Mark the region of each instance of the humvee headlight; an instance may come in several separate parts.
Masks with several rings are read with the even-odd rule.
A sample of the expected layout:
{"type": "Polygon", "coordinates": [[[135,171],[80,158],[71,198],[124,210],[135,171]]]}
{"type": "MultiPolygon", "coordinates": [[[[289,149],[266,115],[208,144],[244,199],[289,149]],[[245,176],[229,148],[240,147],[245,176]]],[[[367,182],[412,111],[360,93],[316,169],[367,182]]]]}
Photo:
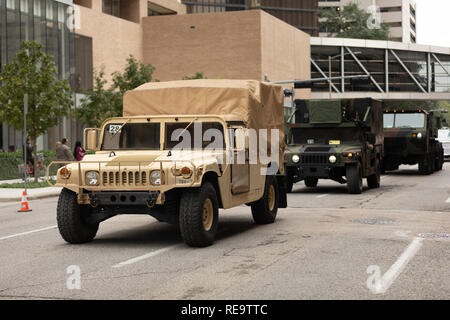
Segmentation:
{"type": "Polygon", "coordinates": [[[192,170],[188,167],[183,167],[181,170],[181,175],[182,175],[184,179],[189,179],[192,175],[192,170]]]}
{"type": "Polygon", "coordinates": [[[423,135],[421,134],[423,133],[418,133],[417,135],[417,139],[421,139],[423,135]]]}
{"type": "Polygon", "coordinates": [[[71,174],[71,170],[66,167],[62,167],[64,168],[61,168],[59,172],[60,176],[64,179],[69,179],[69,178],[71,174]]]}
{"type": "Polygon", "coordinates": [[[337,159],[335,155],[331,155],[329,158],[329,162],[333,164],[336,163],[337,159]]]}
{"type": "Polygon", "coordinates": [[[161,172],[158,170],[154,170],[156,171],[152,171],[150,175],[150,181],[152,185],[160,185],[161,183],[161,172]]]}
{"type": "Polygon", "coordinates": [[[86,184],[90,186],[95,186],[99,185],[99,173],[96,171],[88,171],[85,176],[86,180],[86,184]]]}
{"type": "Polygon", "coordinates": [[[292,160],[294,163],[298,163],[300,161],[300,157],[298,155],[294,155],[292,156],[292,160]]]}

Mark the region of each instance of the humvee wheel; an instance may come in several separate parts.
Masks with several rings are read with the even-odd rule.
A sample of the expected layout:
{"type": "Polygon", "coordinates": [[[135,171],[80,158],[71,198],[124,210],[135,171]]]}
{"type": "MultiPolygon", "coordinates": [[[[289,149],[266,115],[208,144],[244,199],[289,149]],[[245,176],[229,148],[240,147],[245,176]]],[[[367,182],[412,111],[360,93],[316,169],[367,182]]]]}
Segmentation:
{"type": "Polygon", "coordinates": [[[195,247],[205,247],[211,245],[214,241],[218,225],[218,202],[216,190],[211,183],[207,182],[202,185],[202,188],[190,189],[186,189],[183,193],[180,200],[179,225],[180,227],[181,235],[186,244],[195,247]]]}
{"type": "Polygon", "coordinates": [[[290,179],[288,178],[287,182],[286,183],[286,192],[288,193],[292,193],[294,182],[290,179]]]}
{"type": "Polygon", "coordinates": [[[318,178],[314,177],[305,177],[304,182],[306,187],[312,188],[317,187],[318,182],[318,178]]]}
{"type": "Polygon", "coordinates": [[[424,175],[428,175],[433,173],[435,171],[435,167],[434,152],[431,152],[431,153],[425,156],[423,160],[419,162],[419,173],[424,175]]]}
{"type": "Polygon", "coordinates": [[[277,214],[278,206],[278,186],[276,178],[273,176],[266,176],[265,188],[263,196],[261,199],[251,204],[251,209],[253,218],[256,224],[268,224],[274,222],[277,214]]]}
{"type": "Polygon", "coordinates": [[[363,190],[362,172],[362,168],[360,163],[358,162],[355,164],[351,164],[346,167],[346,172],[347,184],[348,192],[351,194],[361,194],[363,190]]]}
{"type": "Polygon", "coordinates": [[[86,220],[87,216],[91,213],[91,207],[87,205],[79,205],[77,202],[77,194],[65,188],[61,192],[58,200],[57,209],[57,223],[59,231],[64,240],[69,243],[76,244],[89,242],[93,240],[98,230],[99,223],[87,223],[86,220]]]}
{"type": "Polygon", "coordinates": [[[436,171],[441,171],[443,168],[444,159],[443,150],[442,146],[440,145],[438,148],[436,157],[435,168],[436,171]]]}
{"type": "Polygon", "coordinates": [[[380,180],[381,170],[380,163],[378,159],[375,159],[375,168],[376,172],[375,174],[368,177],[367,178],[367,183],[369,188],[379,188],[380,186],[380,180]]]}

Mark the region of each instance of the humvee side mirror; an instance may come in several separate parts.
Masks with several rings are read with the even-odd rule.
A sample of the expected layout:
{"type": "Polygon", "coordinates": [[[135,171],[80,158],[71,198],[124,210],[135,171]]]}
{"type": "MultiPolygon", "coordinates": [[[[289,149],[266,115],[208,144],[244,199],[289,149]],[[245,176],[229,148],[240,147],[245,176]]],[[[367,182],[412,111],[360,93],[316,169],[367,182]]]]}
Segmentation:
{"type": "Polygon", "coordinates": [[[97,151],[98,149],[98,134],[100,129],[85,128],[84,133],[84,140],[83,138],[84,144],[84,149],[87,151],[97,151]]]}
{"type": "Polygon", "coordinates": [[[366,134],[366,141],[373,145],[376,144],[376,137],[375,133],[369,132],[367,133],[366,134]]]}

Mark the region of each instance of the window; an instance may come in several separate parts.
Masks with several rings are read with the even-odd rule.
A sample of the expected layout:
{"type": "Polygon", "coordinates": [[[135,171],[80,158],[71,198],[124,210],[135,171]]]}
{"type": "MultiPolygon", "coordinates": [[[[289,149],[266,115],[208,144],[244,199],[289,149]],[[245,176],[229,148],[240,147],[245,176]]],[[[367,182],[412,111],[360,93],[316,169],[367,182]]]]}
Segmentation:
{"type": "Polygon", "coordinates": [[[197,144],[201,144],[202,149],[206,148],[211,145],[217,147],[217,149],[224,148],[225,144],[224,139],[224,132],[223,127],[220,123],[212,122],[195,122],[191,123],[188,122],[184,123],[170,123],[166,124],[165,143],[165,150],[174,149],[193,149],[197,147],[197,144]],[[199,125],[201,135],[200,137],[196,136],[199,125]]]}
{"type": "Polygon", "coordinates": [[[148,16],[168,15],[175,14],[176,14],[176,12],[167,8],[160,6],[151,2],[148,2],[148,16]]]}
{"type": "Polygon", "coordinates": [[[384,128],[423,128],[425,124],[425,113],[397,113],[395,114],[384,114],[384,128]]]}
{"type": "Polygon", "coordinates": [[[160,150],[160,123],[127,123],[124,125],[121,123],[114,124],[112,123],[107,125],[105,129],[102,147],[103,150],[121,150],[119,149],[128,150],[160,150]]]}
{"type": "Polygon", "coordinates": [[[394,126],[394,114],[385,114],[383,115],[384,123],[384,128],[393,128],[394,126]]]}
{"type": "Polygon", "coordinates": [[[121,16],[120,12],[121,6],[121,0],[103,0],[103,13],[109,14],[114,16],[119,17],[121,16]]]}

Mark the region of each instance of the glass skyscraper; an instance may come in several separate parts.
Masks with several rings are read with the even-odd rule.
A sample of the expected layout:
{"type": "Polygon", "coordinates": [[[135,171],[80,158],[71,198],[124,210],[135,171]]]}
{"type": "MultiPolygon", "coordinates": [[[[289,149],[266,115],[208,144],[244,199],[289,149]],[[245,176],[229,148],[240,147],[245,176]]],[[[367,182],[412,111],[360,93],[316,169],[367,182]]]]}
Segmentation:
{"type": "MultiPolygon", "coordinates": [[[[74,52],[74,34],[71,29],[69,13],[72,11],[68,9],[72,4],[72,0],[0,0],[0,68],[13,59],[15,54],[20,50],[22,42],[34,40],[42,44],[46,53],[52,55],[57,68],[59,78],[68,80],[72,87],[74,87],[74,65],[75,61],[74,52]]],[[[20,145],[21,143],[13,129],[3,125],[0,131],[0,149],[6,150],[14,148],[13,145],[20,145]]]]}

